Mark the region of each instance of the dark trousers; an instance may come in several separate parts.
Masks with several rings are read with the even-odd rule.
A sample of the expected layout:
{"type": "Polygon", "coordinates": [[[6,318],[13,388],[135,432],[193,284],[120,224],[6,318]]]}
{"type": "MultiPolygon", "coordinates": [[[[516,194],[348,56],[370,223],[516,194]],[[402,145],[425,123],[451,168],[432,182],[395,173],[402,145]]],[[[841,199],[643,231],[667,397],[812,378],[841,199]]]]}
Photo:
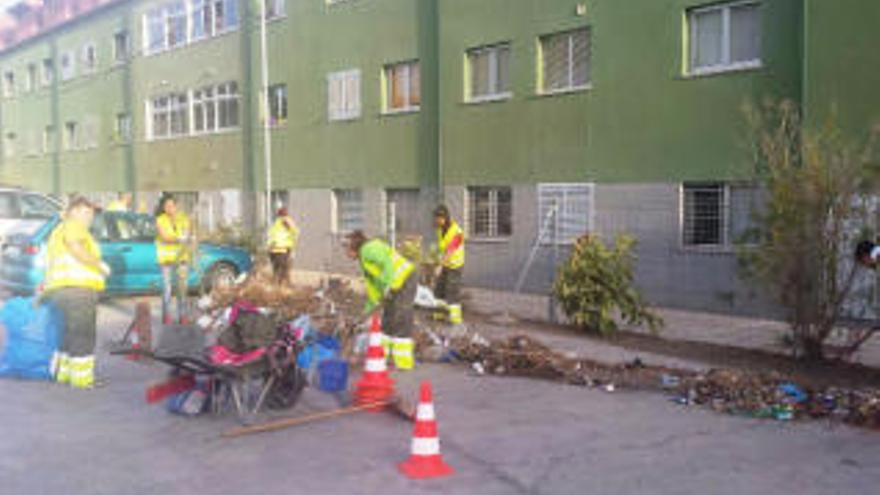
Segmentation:
{"type": "Polygon", "coordinates": [[[290,250],[280,253],[273,252],[269,254],[275,278],[278,282],[287,281],[290,265],[290,250]]]}
{"type": "Polygon", "coordinates": [[[385,334],[395,337],[410,337],[413,331],[414,317],[414,302],[417,286],[416,276],[411,275],[399,291],[393,292],[384,307],[382,317],[382,327],[385,334]]]}
{"type": "Polygon", "coordinates": [[[448,304],[460,304],[461,300],[461,288],[462,270],[443,267],[437,281],[434,293],[436,297],[443,300],[448,304]]]}
{"type": "Polygon", "coordinates": [[[92,356],[95,352],[96,342],[98,292],[91,289],[66,287],[52,290],[47,296],[57,307],[63,315],[64,321],[64,332],[60,339],[60,345],[59,352],[64,353],[73,358],[92,356]]]}

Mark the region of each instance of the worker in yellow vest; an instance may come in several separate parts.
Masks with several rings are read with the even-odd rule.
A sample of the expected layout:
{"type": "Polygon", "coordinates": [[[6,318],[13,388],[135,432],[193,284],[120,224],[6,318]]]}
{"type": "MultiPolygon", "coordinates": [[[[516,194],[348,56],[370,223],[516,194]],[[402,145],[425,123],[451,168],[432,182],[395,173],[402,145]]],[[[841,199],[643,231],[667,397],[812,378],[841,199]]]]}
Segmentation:
{"type": "Polygon", "coordinates": [[[411,336],[413,328],[414,314],[413,304],[416,291],[416,279],[411,276],[415,268],[412,262],[406,259],[387,243],[379,239],[367,239],[362,231],[354,231],[348,235],[346,244],[347,254],[351,259],[359,261],[366,288],[367,301],[364,314],[370,314],[382,308],[382,331],[391,337],[391,353],[395,367],[402,370],[412,369],[414,362],[414,342],[411,336]]]}
{"type": "Polygon", "coordinates": [[[435,296],[446,302],[448,310],[448,317],[450,324],[463,324],[463,318],[461,302],[461,286],[462,272],[465,262],[465,235],[458,223],[451,219],[448,207],[441,205],[434,210],[435,223],[437,230],[437,243],[440,259],[439,268],[440,272],[435,287],[435,296]]]}
{"type": "Polygon", "coordinates": [[[117,198],[108,204],[106,208],[108,211],[121,212],[127,212],[131,210],[133,199],[132,194],[128,192],[119,192],[117,198]]]}
{"type": "Polygon", "coordinates": [[[157,260],[161,269],[163,285],[162,298],[162,307],[163,323],[167,325],[173,322],[170,308],[175,292],[177,298],[178,316],[177,321],[182,324],[189,324],[186,300],[188,273],[188,267],[191,257],[190,249],[188,244],[191,239],[191,226],[190,221],[186,214],[178,210],[175,200],[172,195],[162,195],[156,213],[157,236],[156,241],[157,260]]]}
{"type": "Polygon", "coordinates": [[[275,279],[280,283],[289,281],[289,274],[291,258],[296,247],[299,235],[299,230],[287,209],[282,207],[278,209],[275,220],[268,232],[268,243],[269,255],[272,263],[275,279]]]}
{"type": "Polygon", "coordinates": [[[98,296],[105,287],[105,277],[110,276],[110,267],[102,261],[100,247],[89,231],[94,218],[95,207],[86,198],[75,198],[70,202],[61,222],[50,235],[47,246],[47,269],[44,281],[44,296],[58,307],[64,318],[64,332],[61,337],[59,349],[53,357],[53,370],[56,381],[80,389],[89,389],[95,386],[95,356],[98,296]]]}

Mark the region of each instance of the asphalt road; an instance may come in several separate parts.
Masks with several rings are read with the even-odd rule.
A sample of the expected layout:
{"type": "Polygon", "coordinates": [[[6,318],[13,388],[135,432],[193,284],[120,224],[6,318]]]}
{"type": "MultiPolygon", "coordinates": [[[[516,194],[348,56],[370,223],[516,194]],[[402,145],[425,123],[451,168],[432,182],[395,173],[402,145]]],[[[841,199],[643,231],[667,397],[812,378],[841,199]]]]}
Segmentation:
{"type": "MultiPolygon", "coordinates": [[[[408,456],[411,425],[393,415],[363,413],[235,440],[219,438],[222,432],[237,425],[232,417],[183,418],[166,413],[161,406],[147,406],[142,398],[146,385],[163,377],[166,368],[135,363],[100,354],[99,372],[109,380],[105,387],[84,393],[47,383],[0,380],[0,494],[210,494],[214,495],[277,494],[592,494],[877,494],[880,489],[880,434],[817,422],[791,424],[718,415],[707,411],[678,406],[653,393],[606,392],[525,379],[476,376],[464,368],[440,365],[423,366],[402,380],[409,395],[421,378],[430,378],[434,384],[443,455],[458,473],[442,480],[412,481],[398,474],[395,466],[408,456]]],[[[105,343],[125,329],[128,306],[102,307],[102,339],[105,343]]],[[[292,413],[301,414],[336,407],[335,397],[310,389],[292,413]]]]}

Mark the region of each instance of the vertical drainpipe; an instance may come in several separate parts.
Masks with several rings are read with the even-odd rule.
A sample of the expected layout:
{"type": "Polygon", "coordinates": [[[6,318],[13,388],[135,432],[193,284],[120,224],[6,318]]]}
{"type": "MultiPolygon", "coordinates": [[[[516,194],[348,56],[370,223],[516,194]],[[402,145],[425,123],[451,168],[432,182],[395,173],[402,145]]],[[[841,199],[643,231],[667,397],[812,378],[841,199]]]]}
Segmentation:
{"type": "Polygon", "coordinates": [[[56,196],[60,196],[62,191],[61,179],[60,156],[60,148],[61,138],[63,130],[60,123],[59,76],[56,69],[57,53],[58,55],[57,37],[52,37],[50,41],[50,57],[52,61],[53,76],[50,88],[50,110],[51,120],[54,132],[52,147],[52,191],[56,196]]]}
{"type": "MultiPolygon", "coordinates": [[[[440,104],[439,31],[439,11],[438,0],[414,0],[416,3],[418,50],[421,74],[421,98],[417,155],[419,171],[420,185],[429,192],[428,208],[433,209],[433,204],[442,200],[444,183],[441,157],[440,104]]],[[[424,218],[430,217],[430,211],[420,211],[420,215],[424,218]]]]}
{"type": "Polygon", "coordinates": [[[247,197],[243,202],[248,208],[248,214],[252,215],[250,224],[256,229],[260,222],[259,204],[257,199],[256,176],[254,154],[254,110],[253,99],[259,97],[254,94],[252,41],[254,18],[253,0],[246,0],[241,3],[242,7],[242,13],[240,18],[241,54],[241,110],[240,117],[241,123],[242,157],[242,194],[247,197]]]}
{"type": "Polygon", "coordinates": [[[127,58],[122,67],[122,84],[123,112],[129,117],[129,139],[123,145],[125,165],[124,178],[124,189],[133,193],[132,205],[137,209],[139,202],[139,198],[134,150],[134,136],[139,135],[135,131],[134,107],[133,100],[134,95],[132,67],[133,63],[133,43],[135,30],[132,21],[132,3],[124,9],[122,27],[128,34],[127,58]]]}

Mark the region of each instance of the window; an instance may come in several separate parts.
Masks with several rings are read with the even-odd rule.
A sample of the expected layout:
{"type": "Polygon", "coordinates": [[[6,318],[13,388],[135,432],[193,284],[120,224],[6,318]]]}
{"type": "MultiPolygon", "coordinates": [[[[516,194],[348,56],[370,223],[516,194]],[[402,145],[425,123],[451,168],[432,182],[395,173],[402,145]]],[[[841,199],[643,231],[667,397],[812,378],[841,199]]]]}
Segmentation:
{"type": "Polygon", "coordinates": [[[237,83],[233,82],[229,82],[218,85],[216,89],[217,101],[217,129],[228,129],[237,127],[239,124],[239,96],[237,83]]]}
{"type": "Polygon", "coordinates": [[[224,129],[236,128],[239,124],[239,96],[237,84],[233,81],[215,86],[209,86],[193,91],[193,132],[199,134],[213,132],[224,129]]]}
{"type": "Polygon", "coordinates": [[[60,65],[61,77],[63,81],[71,80],[75,75],[75,58],[72,52],[66,52],[61,54],[60,59],[60,65]]]}
{"type": "Polygon", "coordinates": [[[588,28],[540,37],[540,92],[545,93],[550,93],[575,90],[588,87],[591,81],[591,32],[588,28]]]}
{"type": "Polygon", "coordinates": [[[95,71],[97,67],[97,50],[94,43],[88,43],[82,47],[81,58],[83,66],[83,71],[86,73],[91,73],[95,71]]]}
{"type": "Polygon", "coordinates": [[[237,0],[211,0],[213,5],[214,27],[213,34],[216,35],[236,27],[238,23],[238,7],[237,0]]]}
{"type": "Polygon", "coordinates": [[[130,142],[132,133],[131,132],[131,116],[127,113],[118,113],[116,116],[115,123],[114,136],[116,141],[124,143],[130,142]]]}
{"type": "Polygon", "coordinates": [[[689,10],[687,15],[689,32],[689,71],[694,74],[708,73],[761,66],[761,17],[759,4],[752,2],[737,2],[689,10]]]}
{"type": "Polygon", "coordinates": [[[418,61],[410,61],[386,66],[384,70],[385,101],[384,108],[385,112],[408,111],[418,110],[420,105],[420,67],[418,61]]]}
{"type": "Polygon", "coordinates": [[[548,229],[543,240],[547,242],[561,244],[567,244],[575,242],[578,238],[590,232],[593,225],[594,201],[594,184],[581,184],[538,184],[538,190],[540,227],[546,225],[548,229]],[[550,214],[555,206],[555,214],[550,214]]]}
{"type": "Polygon", "coordinates": [[[185,5],[182,1],[177,1],[166,5],[165,10],[166,30],[165,28],[166,40],[166,48],[173,48],[181,46],[186,42],[187,30],[187,13],[185,5]]]}
{"type": "Polygon", "coordinates": [[[510,45],[505,43],[498,45],[473,49],[467,52],[467,70],[468,78],[465,97],[467,101],[479,101],[510,97],[509,65],[510,51],[510,45]]]}
{"type": "Polygon", "coordinates": [[[728,247],[743,240],[743,236],[753,227],[754,214],[760,207],[759,190],[752,185],[744,184],[700,183],[687,183],[682,186],[682,244],[686,247],[728,247]]]}
{"type": "Polygon", "coordinates": [[[265,12],[267,20],[272,19],[283,17],[285,14],[285,0],[264,0],[265,4],[265,12]]]}
{"type": "Polygon", "coordinates": [[[512,233],[512,190],[508,187],[470,187],[468,191],[468,222],[470,234],[475,237],[490,238],[509,237],[512,233]]]}
{"type": "Polygon", "coordinates": [[[213,87],[208,87],[193,91],[193,110],[194,132],[199,133],[212,132],[216,130],[216,100],[213,87]]]}
{"type": "Polygon", "coordinates": [[[162,8],[155,8],[145,13],[144,26],[145,34],[144,38],[145,42],[145,50],[148,54],[158,52],[165,49],[165,31],[166,27],[165,22],[164,12],[162,8]]]}
{"type": "Polygon", "coordinates": [[[334,232],[341,234],[345,234],[357,230],[362,230],[365,225],[364,202],[362,190],[356,189],[342,189],[340,190],[334,190],[334,232]]]}
{"type": "Polygon", "coordinates": [[[42,63],[42,77],[41,82],[44,87],[51,85],[54,81],[55,75],[53,59],[49,58],[45,58],[42,63]]]}
{"type": "Polygon", "coordinates": [[[95,116],[87,116],[83,122],[81,134],[81,147],[84,149],[92,149],[97,148],[100,134],[100,120],[95,116]]]}
{"type": "Polygon", "coordinates": [[[79,149],[80,145],[80,129],[78,123],[74,121],[69,121],[64,124],[64,130],[63,149],[69,151],[79,149]]]}
{"type": "Polygon", "coordinates": [[[55,149],[55,130],[54,126],[49,125],[44,128],[42,142],[42,150],[44,154],[52,153],[55,149]]]}
{"type": "Polygon", "coordinates": [[[118,64],[126,62],[129,58],[130,44],[129,35],[128,31],[119,31],[114,34],[113,43],[113,61],[118,64]]]}
{"type": "Polygon", "coordinates": [[[282,125],[287,120],[288,114],[288,105],[287,88],[286,84],[278,84],[268,87],[268,93],[269,123],[272,126],[282,125]]]}
{"type": "Polygon", "coordinates": [[[26,82],[25,87],[26,91],[30,92],[36,89],[37,81],[37,65],[32,63],[27,66],[26,78],[26,82]]]}
{"type": "Polygon", "coordinates": [[[361,113],[360,88],[361,73],[359,69],[339,72],[328,74],[328,117],[330,121],[349,120],[360,118],[361,113]]]}
{"type": "Polygon", "coordinates": [[[3,146],[3,154],[5,158],[9,159],[15,156],[17,136],[14,132],[9,132],[4,135],[3,146]]]}
{"type": "Polygon", "coordinates": [[[212,5],[210,0],[193,0],[190,4],[190,39],[193,41],[205,38],[210,32],[212,24],[212,5]]]}
{"type": "Polygon", "coordinates": [[[44,197],[33,194],[25,194],[20,196],[21,217],[27,219],[49,219],[59,212],[59,207],[44,197]]]}
{"type": "Polygon", "coordinates": [[[154,139],[180,136],[187,134],[189,130],[188,107],[188,96],[184,93],[175,93],[154,98],[149,104],[150,116],[150,132],[149,137],[154,139]]]}
{"type": "Polygon", "coordinates": [[[15,73],[11,70],[6,70],[3,75],[3,86],[2,88],[3,96],[8,98],[14,96],[15,92],[15,73]]]}

